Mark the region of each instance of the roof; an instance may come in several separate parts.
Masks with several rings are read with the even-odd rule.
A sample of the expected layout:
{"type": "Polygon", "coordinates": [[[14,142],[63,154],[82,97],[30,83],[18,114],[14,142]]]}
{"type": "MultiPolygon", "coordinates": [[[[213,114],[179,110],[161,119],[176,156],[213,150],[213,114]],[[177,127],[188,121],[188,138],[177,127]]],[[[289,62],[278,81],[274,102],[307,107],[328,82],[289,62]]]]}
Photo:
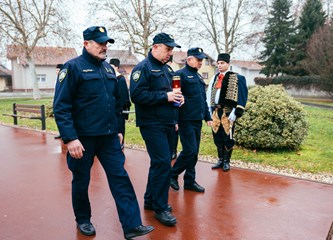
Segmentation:
{"type": "MultiPolygon", "coordinates": [[[[187,57],[187,52],[179,51],[173,51],[173,57],[172,61],[177,64],[185,64],[187,57]]],[[[207,56],[209,60],[210,59],[212,63],[214,62],[213,58],[208,55],[208,54],[204,52],[207,56]]]]}
{"type": "MultiPolygon", "coordinates": [[[[32,52],[32,56],[34,60],[35,65],[44,65],[51,66],[56,65],[60,63],[64,63],[71,59],[78,56],[74,48],[52,47],[44,47],[36,46],[32,52]]],[[[12,60],[18,58],[20,64],[25,64],[28,62],[27,61],[23,54],[23,48],[22,46],[14,45],[8,45],[7,48],[7,58],[12,60]]]]}
{"type": "Polygon", "coordinates": [[[109,59],[114,58],[118,58],[120,61],[120,66],[123,65],[135,66],[136,65],[140,62],[139,61],[135,55],[131,52],[131,49],[127,50],[107,50],[107,55],[109,59]]]}
{"type": "Polygon", "coordinates": [[[187,52],[178,51],[174,51],[173,54],[172,62],[179,64],[185,64],[187,57],[187,52]]]}
{"type": "Polygon", "coordinates": [[[251,61],[234,60],[231,60],[231,65],[233,65],[237,66],[241,68],[245,68],[251,70],[261,70],[263,66],[258,63],[259,62],[251,61]]]}
{"type": "Polygon", "coordinates": [[[10,70],[5,67],[6,66],[0,65],[0,76],[3,77],[11,76],[12,75],[10,70]]]}

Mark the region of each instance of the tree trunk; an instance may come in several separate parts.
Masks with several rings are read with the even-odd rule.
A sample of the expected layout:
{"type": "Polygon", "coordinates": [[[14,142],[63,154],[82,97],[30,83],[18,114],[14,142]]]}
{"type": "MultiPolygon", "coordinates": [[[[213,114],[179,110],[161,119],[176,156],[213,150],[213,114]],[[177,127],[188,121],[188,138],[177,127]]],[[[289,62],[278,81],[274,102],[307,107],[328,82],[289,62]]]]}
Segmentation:
{"type": "Polygon", "coordinates": [[[28,72],[27,77],[28,75],[28,81],[32,82],[33,86],[33,99],[40,99],[41,97],[39,89],[39,86],[35,69],[35,65],[33,61],[31,60],[29,60],[28,63],[28,72]]]}

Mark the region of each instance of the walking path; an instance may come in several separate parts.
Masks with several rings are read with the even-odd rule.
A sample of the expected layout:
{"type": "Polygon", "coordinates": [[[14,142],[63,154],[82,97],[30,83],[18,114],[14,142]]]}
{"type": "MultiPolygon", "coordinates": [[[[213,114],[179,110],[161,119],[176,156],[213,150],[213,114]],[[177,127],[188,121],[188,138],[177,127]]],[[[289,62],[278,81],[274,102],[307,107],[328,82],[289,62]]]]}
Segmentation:
{"type": "MultiPolygon", "coordinates": [[[[143,210],[143,198],[149,165],[149,158],[146,151],[129,149],[125,149],[126,161],[125,166],[132,180],[138,199],[144,224],[151,224],[156,228],[151,234],[136,239],[167,240],[265,240],[303,240],[326,239],[333,220],[333,185],[293,178],[234,167],[228,174],[218,170],[211,170],[211,164],[206,162],[197,162],[197,181],[207,189],[204,194],[181,190],[177,192],[170,189],[170,203],[179,222],[175,227],[162,226],[153,216],[151,211],[143,210]]],[[[1,154],[0,183],[0,223],[2,240],[77,240],[92,239],[97,240],[124,239],[114,203],[109,190],[104,172],[97,159],[93,167],[89,194],[92,207],[92,219],[98,234],[94,237],[84,237],[76,229],[71,205],[70,188],[71,176],[66,164],[65,153],[60,140],[55,140],[52,134],[0,125],[0,150],[1,154]]],[[[182,178],[179,185],[183,185],[182,178]]]]}

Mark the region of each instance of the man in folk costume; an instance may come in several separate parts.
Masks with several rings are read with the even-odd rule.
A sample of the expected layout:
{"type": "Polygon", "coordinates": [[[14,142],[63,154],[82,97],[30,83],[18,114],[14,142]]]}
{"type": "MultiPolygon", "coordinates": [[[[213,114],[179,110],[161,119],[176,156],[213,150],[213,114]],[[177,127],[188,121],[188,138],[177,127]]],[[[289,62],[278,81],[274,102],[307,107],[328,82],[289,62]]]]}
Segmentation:
{"type": "Polygon", "coordinates": [[[234,122],[243,115],[248,95],[248,90],[246,84],[246,80],[244,76],[238,74],[228,70],[230,66],[230,55],[227,53],[222,53],[218,55],[217,64],[219,72],[212,78],[208,86],[207,93],[207,102],[213,119],[212,130],[214,142],[217,148],[219,161],[211,167],[214,169],[222,168],[224,172],[230,170],[230,161],[235,141],[233,137],[235,126],[234,122]]]}

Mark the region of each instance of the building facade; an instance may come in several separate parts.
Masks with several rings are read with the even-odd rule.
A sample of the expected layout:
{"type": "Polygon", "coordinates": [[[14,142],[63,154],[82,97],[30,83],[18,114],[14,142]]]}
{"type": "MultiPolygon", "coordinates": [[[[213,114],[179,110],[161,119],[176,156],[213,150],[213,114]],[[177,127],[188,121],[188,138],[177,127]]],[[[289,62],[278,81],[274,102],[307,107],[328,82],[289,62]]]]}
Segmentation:
{"type": "MultiPolygon", "coordinates": [[[[74,48],[50,47],[35,47],[32,53],[32,58],[35,65],[36,78],[37,78],[40,90],[48,90],[53,91],[55,86],[56,78],[57,80],[56,71],[56,64],[62,64],[71,59],[77,56],[77,54],[74,48]]],[[[31,78],[30,73],[28,70],[28,64],[27,60],[24,56],[22,46],[10,45],[7,48],[7,58],[11,61],[12,71],[12,91],[21,92],[28,92],[32,91],[34,82],[31,78]]]]}

